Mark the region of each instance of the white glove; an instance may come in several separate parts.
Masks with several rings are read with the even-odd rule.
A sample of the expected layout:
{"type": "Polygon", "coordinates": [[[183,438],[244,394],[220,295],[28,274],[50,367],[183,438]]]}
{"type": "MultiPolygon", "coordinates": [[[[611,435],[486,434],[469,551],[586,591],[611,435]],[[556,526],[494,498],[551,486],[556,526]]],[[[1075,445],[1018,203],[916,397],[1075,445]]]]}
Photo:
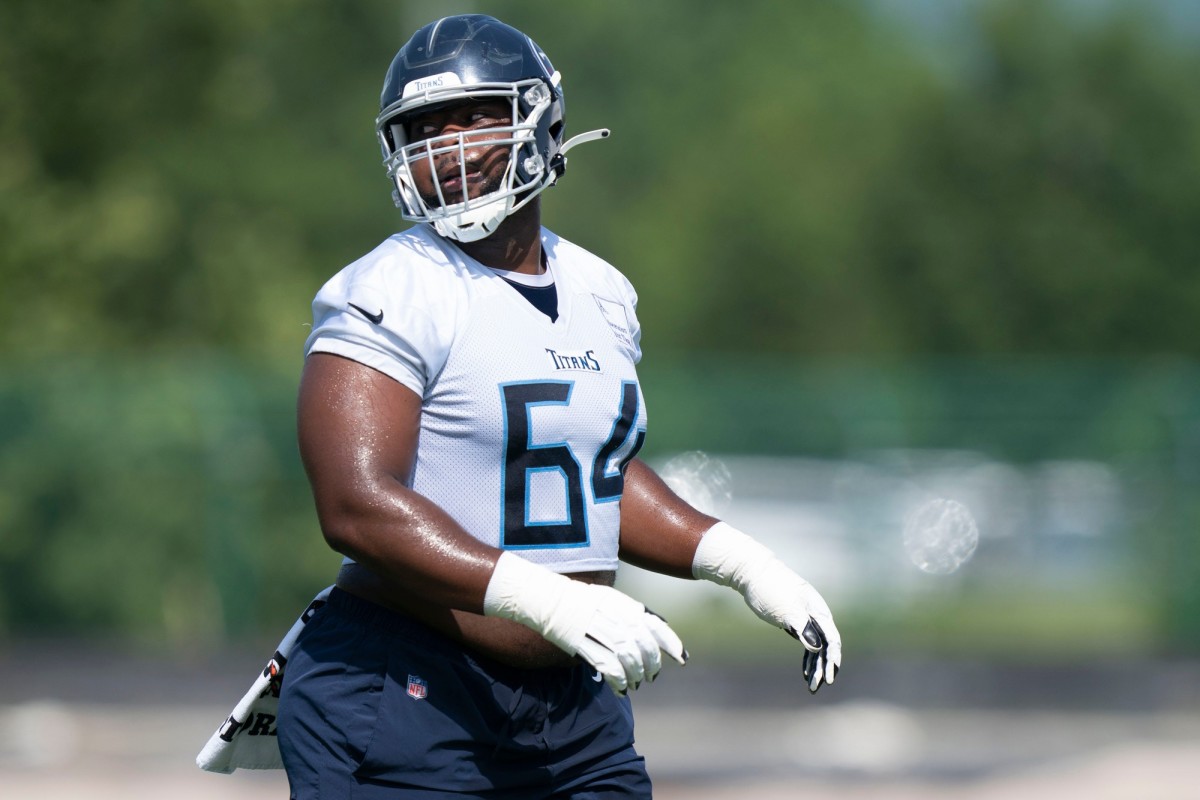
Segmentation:
{"type": "Polygon", "coordinates": [[[581,583],[527,561],[509,552],[503,552],[498,560],[484,598],[484,615],[514,620],[531,628],[570,655],[578,655],[596,669],[614,691],[623,694],[630,688],[636,689],[643,680],[653,680],[662,667],[661,653],[665,652],[682,665],[686,662],[687,654],[680,639],[663,619],[632,598],[610,587],[581,583]]]}
{"type": "Polygon", "coordinates": [[[804,645],[803,673],[811,692],[816,692],[823,683],[833,683],[841,662],[841,638],[828,605],[815,589],[784,564],[766,547],[724,522],[719,522],[703,535],[694,557],[692,571],[695,577],[732,587],[742,594],[750,608],[762,619],[786,631],[804,645]]]}

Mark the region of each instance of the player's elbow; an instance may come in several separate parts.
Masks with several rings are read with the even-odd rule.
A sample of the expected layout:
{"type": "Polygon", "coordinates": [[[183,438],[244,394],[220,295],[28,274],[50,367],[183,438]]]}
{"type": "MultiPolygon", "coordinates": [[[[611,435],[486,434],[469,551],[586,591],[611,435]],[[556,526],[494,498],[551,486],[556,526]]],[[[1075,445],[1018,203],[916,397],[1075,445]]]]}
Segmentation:
{"type": "Polygon", "coordinates": [[[318,517],[323,538],[329,547],[340,554],[357,560],[366,552],[371,550],[372,531],[376,527],[369,512],[353,501],[335,501],[318,505],[318,517]]]}

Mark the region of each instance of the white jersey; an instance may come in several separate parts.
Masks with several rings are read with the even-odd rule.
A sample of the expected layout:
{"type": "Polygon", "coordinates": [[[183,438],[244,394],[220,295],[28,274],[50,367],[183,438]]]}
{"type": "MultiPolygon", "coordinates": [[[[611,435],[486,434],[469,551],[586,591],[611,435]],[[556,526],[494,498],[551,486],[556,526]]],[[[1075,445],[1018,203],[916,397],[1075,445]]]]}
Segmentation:
{"type": "Polygon", "coordinates": [[[399,381],[422,397],[421,430],[411,487],[440,506],[477,539],[561,572],[616,569],[623,466],[641,446],[648,420],[634,365],[640,360],[640,328],[635,314],[636,294],[624,276],[601,259],[543,229],[542,244],[557,291],[559,317],[553,322],[503,279],[421,224],[386,240],[372,252],[343,269],[320,290],[313,303],[314,326],[305,351],[333,353],[363,363],[399,381]]]}

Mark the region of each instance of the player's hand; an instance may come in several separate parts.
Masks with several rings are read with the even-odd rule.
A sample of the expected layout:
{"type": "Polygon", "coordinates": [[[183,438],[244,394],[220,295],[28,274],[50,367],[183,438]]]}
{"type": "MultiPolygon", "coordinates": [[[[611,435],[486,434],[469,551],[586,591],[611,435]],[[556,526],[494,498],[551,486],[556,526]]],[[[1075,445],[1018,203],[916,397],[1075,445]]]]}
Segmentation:
{"type": "Polygon", "coordinates": [[[823,683],[833,683],[841,663],[841,638],[827,603],[813,587],[779,560],[766,547],[726,523],[718,523],[703,536],[694,556],[693,571],[694,576],[734,588],[740,592],[751,609],[762,619],[784,630],[802,643],[806,649],[801,671],[811,692],[816,692],[823,683]]]}
{"type": "Polygon", "coordinates": [[[610,587],[596,585],[578,584],[584,591],[578,594],[579,607],[577,621],[560,641],[547,637],[568,652],[580,656],[597,670],[613,690],[619,693],[638,688],[644,680],[652,681],[662,668],[662,652],[666,653],[681,665],[686,662],[686,652],[681,641],[665,620],[634,599],[610,587]]]}
{"type": "Polygon", "coordinates": [[[811,585],[776,558],[772,558],[746,578],[743,593],[747,604],[760,618],[784,630],[802,643],[806,650],[803,660],[802,669],[810,691],[815,693],[823,683],[833,683],[841,662],[841,638],[827,603],[811,585]]]}
{"type": "Polygon", "coordinates": [[[687,657],[682,642],[665,621],[635,600],[615,589],[575,581],[509,553],[503,553],[497,563],[484,600],[485,615],[510,619],[526,625],[571,655],[578,655],[595,668],[614,691],[624,693],[655,677],[661,669],[663,651],[682,665],[687,657]]]}

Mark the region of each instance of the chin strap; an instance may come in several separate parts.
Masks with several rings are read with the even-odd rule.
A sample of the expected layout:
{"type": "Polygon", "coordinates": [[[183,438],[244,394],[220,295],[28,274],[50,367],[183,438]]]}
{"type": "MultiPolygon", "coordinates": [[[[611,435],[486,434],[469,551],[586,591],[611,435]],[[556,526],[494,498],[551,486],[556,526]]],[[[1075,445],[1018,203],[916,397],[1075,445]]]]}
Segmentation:
{"type": "Polygon", "coordinates": [[[603,128],[579,134],[571,138],[561,146],[558,152],[551,162],[551,179],[548,185],[553,185],[565,172],[567,163],[566,154],[569,150],[580,144],[606,138],[610,135],[610,129],[603,128]]]}
{"type": "Polygon", "coordinates": [[[577,145],[591,141],[607,138],[610,134],[610,129],[599,129],[579,134],[569,139],[559,150],[560,155],[565,155],[568,151],[577,145]]]}

